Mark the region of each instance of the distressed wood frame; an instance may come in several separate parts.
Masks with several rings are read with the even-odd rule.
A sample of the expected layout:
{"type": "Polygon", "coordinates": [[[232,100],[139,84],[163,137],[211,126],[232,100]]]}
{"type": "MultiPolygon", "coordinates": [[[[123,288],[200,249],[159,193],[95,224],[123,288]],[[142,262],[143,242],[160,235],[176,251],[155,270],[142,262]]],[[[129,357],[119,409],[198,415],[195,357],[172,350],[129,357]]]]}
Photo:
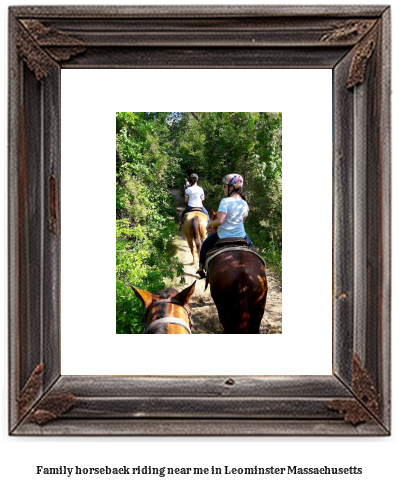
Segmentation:
{"type": "Polygon", "coordinates": [[[12,435],[386,435],[390,433],[390,94],[390,8],[386,6],[264,6],[44,7],[11,7],[9,11],[9,415],[9,430],[12,435]],[[334,80],[333,193],[333,363],[331,376],[297,376],[117,377],[65,376],[60,375],[60,256],[61,252],[60,69],[105,68],[331,68],[334,80]]]}

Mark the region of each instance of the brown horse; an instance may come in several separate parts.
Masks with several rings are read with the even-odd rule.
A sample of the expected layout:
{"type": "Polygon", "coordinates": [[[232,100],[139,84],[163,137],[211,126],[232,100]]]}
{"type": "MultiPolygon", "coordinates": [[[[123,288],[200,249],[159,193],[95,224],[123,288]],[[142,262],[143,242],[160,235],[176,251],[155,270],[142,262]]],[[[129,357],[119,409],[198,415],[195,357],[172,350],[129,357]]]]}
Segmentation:
{"type": "Polygon", "coordinates": [[[220,321],[224,328],[226,334],[258,334],[266,303],[267,289],[266,271],[264,265],[259,258],[250,252],[244,251],[229,251],[219,255],[213,259],[208,273],[211,295],[217,308],[220,321]]]}
{"type": "MultiPolygon", "coordinates": [[[[207,283],[209,282],[211,295],[217,308],[220,321],[224,328],[226,334],[258,334],[266,303],[267,291],[267,283],[265,266],[262,260],[254,254],[244,248],[239,250],[227,250],[213,259],[209,267],[207,278],[207,283]]],[[[213,220],[217,219],[217,214],[212,209],[213,220]]]]}
{"type": "Polygon", "coordinates": [[[191,320],[191,311],[188,303],[195,289],[195,281],[192,285],[179,292],[173,288],[168,288],[154,294],[136,288],[132,286],[135,295],[139,298],[146,309],[144,316],[144,321],[145,325],[144,334],[191,334],[192,321],[191,320]]]}
{"type": "MultiPolygon", "coordinates": [[[[212,220],[210,221],[213,221],[217,219],[218,217],[218,212],[215,212],[212,208],[211,210],[212,216],[212,220]]],[[[211,233],[212,233],[216,232],[218,227],[209,227],[211,233]]]]}
{"type": "Polygon", "coordinates": [[[183,226],[183,230],[184,232],[193,257],[193,264],[195,264],[195,256],[194,243],[197,252],[198,258],[200,253],[200,252],[203,241],[206,239],[207,235],[206,229],[207,223],[207,217],[204,213],[196,211],[191,211],[185,215],[183,226]]]}

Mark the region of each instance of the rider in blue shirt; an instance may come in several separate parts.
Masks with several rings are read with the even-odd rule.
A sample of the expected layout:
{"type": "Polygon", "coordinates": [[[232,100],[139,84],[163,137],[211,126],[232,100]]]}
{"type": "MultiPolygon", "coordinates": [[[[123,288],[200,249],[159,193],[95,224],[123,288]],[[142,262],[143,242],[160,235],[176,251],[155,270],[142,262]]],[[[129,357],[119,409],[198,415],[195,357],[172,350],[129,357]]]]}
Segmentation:
{"type": "Polygon", "coordinates": [[[199,269],[197,272],[202,279],[206,276],[203,270],[206,254],[216,243],[219,239],[231,237],[235,237],[244,238],[248,243],[250,247],[253,247],[253,243],[245,231],[244,224],[249,211],[249,205],[248,201],[242,193],[243,180],[242,176],[235,174],[229,174],[223,178],[223,191],[225,198],[221,201],[218,211],[218,217],[209,223],[207,228],[208,232],[212,230],[212,227],[218,227],[217,232],[211,233],[203,243],[201,248],[199,262],[199,269]]]}

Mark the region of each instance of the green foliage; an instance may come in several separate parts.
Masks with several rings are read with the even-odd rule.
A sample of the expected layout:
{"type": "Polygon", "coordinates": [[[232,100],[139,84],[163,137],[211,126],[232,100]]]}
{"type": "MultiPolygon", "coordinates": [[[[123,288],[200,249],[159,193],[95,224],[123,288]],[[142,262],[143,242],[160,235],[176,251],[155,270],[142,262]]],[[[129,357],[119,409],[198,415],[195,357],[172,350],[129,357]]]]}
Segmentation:
{"type": "Polygon", "coordinates": [[[138,226],[130,228],[128,219],[116,220],[117,237],[116,244],[116,267],[117,333],[140,333],[143,327],[142,318],[143,310],[131,287],[132,285],[140,289],[155,292],[165,288],[165,278],[172,279],[176,276],[183,276],[183,267],[175,258],[169,259],[169,251],[176,227],[171,218],[168,225],[162,229],[162,233],[152,242],[149,238],[148,227],[138,226]]]}
{"type": "Polygon", "coordinates": [[[216,211],[223,195],[220,181],[226,174],[236,172],[244,177],[244,193],[251,203],[251,212],[245,224],[246,230],[280,280],[282,271],[282,113],[246,112],[228,113],[224,112],[204,113],[139,113],[119,112],[116,116],[116,186],[117,250],[117,333],[139,332],[142,327],[141,317],[143,310],[129,285],[153,292],[165,288],[165,280],[184,275],[182,265],[170,259],[171,243],[177,227],[175,220],[175,202],[168,190],[175,185],[183,189],[184,179],[194,172],[200,176],[199,184],[203,187],[206,195],[205,207],[216,211]]]}
{"type": "Polygon", "coordinates": [[[246,230],[267,261],[269,267],[275,270],[277,276],[281,279],[282,257],[282,113],[220,113],[182,113],[179,136],[176,141],[175,156],[180,161],[183,174],[187,176],[194,171],[200,176],[200,184],[204,189],[206,195],[205,206],[216,211],[223,196],[220,184],[222,179],[226,174],[234,172],[241,174],[244,179],[244,194],[249,199],[252,210],[245,224],[246,230]]]}
{"type": "Polygon", "coordinates": [[[136,333],[142,330],[142,308],[130,285],[152,292],[165,288],[165,279],[183,275],[183,266],[175,259],[170,259],[169,254],[176,231],[175,214],[175,203],[168,190],[173,180],[173,170],[177,160],[172,156],[169,160],[163,134],[167,134],[167,113],[154,115],[142,113],[117,113],[116,123],[117,133],[116,138],[117,146],[116,185],[116,287],[117,333],[136,333]]]}

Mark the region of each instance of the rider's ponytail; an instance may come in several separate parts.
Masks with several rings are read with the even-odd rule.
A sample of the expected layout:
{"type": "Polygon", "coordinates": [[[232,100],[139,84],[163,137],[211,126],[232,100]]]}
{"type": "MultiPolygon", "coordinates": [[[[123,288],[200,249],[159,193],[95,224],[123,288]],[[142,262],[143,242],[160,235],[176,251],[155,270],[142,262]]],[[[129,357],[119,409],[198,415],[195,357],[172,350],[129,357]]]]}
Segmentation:
{"type": "Polygon", "coordinates": [[[249,211],[252,211],[252,209],[249,201],[248,198],[247,198],[242,194],[242,190],[241,188],[235,191],[248,205],[249,209],[249,211]]]}

